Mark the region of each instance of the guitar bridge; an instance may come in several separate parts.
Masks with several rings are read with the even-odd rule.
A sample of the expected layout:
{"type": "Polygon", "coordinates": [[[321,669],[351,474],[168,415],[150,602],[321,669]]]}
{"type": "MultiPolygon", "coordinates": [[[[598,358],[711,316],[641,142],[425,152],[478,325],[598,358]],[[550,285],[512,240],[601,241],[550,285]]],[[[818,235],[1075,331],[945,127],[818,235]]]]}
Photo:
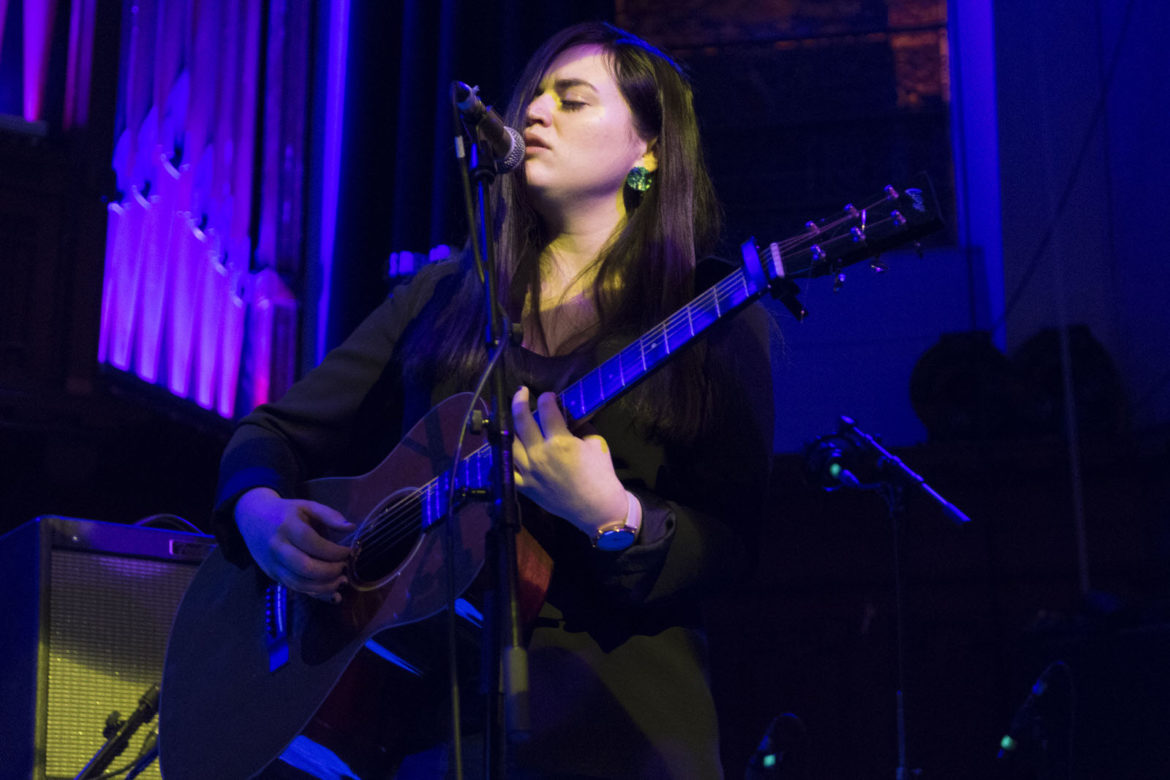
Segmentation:
{"type": "Polygon", "coordinates": [[[265,591],[265,637],[269,660],[269,671],[273,672],[289,662],[288,613],[288,597],[287,588],[282,584],[274,582],[268,585],[265,591]]]}

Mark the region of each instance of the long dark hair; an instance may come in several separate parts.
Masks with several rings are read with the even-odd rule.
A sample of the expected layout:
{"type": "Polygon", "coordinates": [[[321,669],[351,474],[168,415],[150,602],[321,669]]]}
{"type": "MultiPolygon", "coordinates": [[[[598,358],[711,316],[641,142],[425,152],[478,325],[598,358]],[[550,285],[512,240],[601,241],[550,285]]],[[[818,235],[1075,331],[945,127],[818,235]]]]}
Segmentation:
{"type": "MultiPolygon", "coordinates": [[[[713,250],[719,234],[719,209],[704,161],[689,81],[675,60],[638,37],[604,22],[590,22],[569,27],[552,36],[533,54],[516,85],[505,118],[512,127],[524,128],[527,108],[554,59],[564,50],[581,45],[598,44],[609,56],[611,69],[641,138],[655,138],[658,165],[651,188],[642,194],[625,187],[627,221],[598,259],[593,293],[598,319],[593,344],[619,336],[637,337],[694,297],[695,260],[713,250]]],[[[522,169],[497,180],[494,194],[498,256],[497,286],[505,312],[518,323],[527,297],[532,311],[540,311],[540,254],[551,238],[529,199],[522,169]]],[[[688,439],[700,430],[711,400],[701,367],[704,351],[700,346],[677,358],[623,400],[647,430],[673,440],[688,439]]],[[[468,268],[458,291],[439,317],[436,329],[411,349],[410,363],[425,360],[436,370],[468,380],[484,365],[482,316],[468,317],[467,312],[481,310],[482,287],[476,274],[468,268]]]]}

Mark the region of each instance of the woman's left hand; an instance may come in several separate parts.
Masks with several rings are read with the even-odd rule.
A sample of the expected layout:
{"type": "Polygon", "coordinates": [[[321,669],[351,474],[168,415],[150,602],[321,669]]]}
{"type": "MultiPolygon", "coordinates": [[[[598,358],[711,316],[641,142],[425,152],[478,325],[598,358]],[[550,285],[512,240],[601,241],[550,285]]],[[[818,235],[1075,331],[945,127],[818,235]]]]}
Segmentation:
{"type": "Polygon", "coordinates": [[[598,528],[620,521],[626,517],[629,507],[625,491],[615,472],[607,444],[601,436],[591,435],[581,438],[570,432],[553,393],[544,393],[537,398],[538,422],[530,408],[528,387],[521,387],[513,397],[511,408],[514,428],[513,461],[517,490],[551,513],[566,519],[592,538],[598,528]]]}

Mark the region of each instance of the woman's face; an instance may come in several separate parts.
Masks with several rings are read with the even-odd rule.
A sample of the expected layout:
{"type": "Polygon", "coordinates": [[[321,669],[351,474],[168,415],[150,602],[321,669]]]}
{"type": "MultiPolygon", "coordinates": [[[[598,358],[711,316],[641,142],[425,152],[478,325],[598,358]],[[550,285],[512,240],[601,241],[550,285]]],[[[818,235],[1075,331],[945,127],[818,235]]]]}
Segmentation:
{"type": "Polygon", "coordinates": [[[598,45],[581,45],[564,50],[552,62],[527,109],[524,138],[526,143],[525,174],[528,187],[538,206],[566,209],[587,205],[599,199],[616,199],[621,204],[621,191],[628,172],[639,163],[652,171],[657,163],[650,148],[652,139],[641,139],[635,129],[631,112],[612,75],[607,54],[598,45]]]}

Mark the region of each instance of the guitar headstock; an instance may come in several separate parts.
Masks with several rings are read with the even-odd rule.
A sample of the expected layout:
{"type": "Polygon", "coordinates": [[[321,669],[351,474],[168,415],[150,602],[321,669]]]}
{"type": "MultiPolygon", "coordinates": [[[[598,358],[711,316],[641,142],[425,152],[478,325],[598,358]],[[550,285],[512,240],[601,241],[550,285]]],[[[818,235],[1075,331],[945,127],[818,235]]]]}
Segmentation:
{"type": "Polygon", "coordinates": [[[880,254],[890,249],[916,241],[942,227],[943,222],[933,187],[928,176],[923,172],[904,187],[887,186],[882,192],[859,205],[848,204],[837,214],[806,224],[805,232],[783,241],[770,244],[761,252],[751,239],[741,247],[749,277],[763,284],[801,320],[807,313],[794,297],[799,291],[793,280],[800,278],[834,275],[836,288],[843,279],[843,268],[873,257],[875,270],[886,270],[877,260],[880,254]]]}

